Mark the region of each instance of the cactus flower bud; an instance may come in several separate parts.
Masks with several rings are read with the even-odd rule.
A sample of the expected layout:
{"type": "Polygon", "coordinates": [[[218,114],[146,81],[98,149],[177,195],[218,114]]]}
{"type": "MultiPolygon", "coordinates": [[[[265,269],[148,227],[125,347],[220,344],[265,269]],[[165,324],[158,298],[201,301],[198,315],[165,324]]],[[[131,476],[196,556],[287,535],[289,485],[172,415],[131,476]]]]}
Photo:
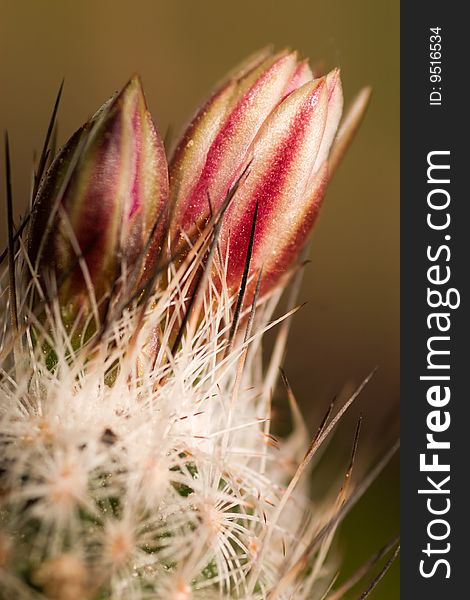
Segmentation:
{"type": "Polygon", "coordinates": [[[140,79],[134,76],[119,94],[103,106],[94,117],[73,135],[52,163],[38,193],[29,236],[28,253],[41,278],[51,270],[57,282],[61,308],[65,320],[74,319],[77,308],[89,312],[91,291],[99,304],[113,288],[117,279],[122,275],[122,286],[131,285],[130,294],[144,282],[161,248],[167,225],[168,178],[164,149],[146,105],[140,79]]]}
{"type": "Polygon", "coordinates": [[[232,187],[249,163],[249,175],[242,179],[224,218],[220,238],[222,250],[228,253],[227,285],[234,291],[239,286],[246,258],[252,222],[256,205],[258,209],[251,264],[253,272],[263,266],[263,289],[270,287],[298,255],[311,230],[326,188],[328,176],[327,159],[341,117],[343,100],[339,72],[336,68],[326,76],[315,79],[306,61],[298,61],[295,53],[282,52],[274,55],[262,55],[237,72],[221,85],[192,121],[177,147],[170,162],[170,196],[173,214],[170,228],[173,244],[177,243],[179,234],[189,230],[194,224],[203,222],[209,217],[211,209],[217,210],[232,187]]]}

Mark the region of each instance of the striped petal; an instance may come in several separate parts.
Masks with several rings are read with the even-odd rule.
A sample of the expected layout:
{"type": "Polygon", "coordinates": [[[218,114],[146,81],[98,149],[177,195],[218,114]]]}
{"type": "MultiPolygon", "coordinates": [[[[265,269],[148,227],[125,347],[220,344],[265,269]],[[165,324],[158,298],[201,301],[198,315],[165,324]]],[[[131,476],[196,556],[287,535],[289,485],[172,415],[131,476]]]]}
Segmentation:
{"type": "Polygon", "coordinates": [[[229,189],[237,179],[246,160],[246,156],[255,136],[265,120],[285,96],[292,84],[293,79],[301,80],[305,75],[305,68],[299,74],[296,53],[281,52],[262,61],[258,66],[244,74],[240,79],[232,79],[217,92],[201,110],[191,124],[176,151],[170,165],[170,190],[173,212],[172,238],[176,238],[180,230],[186,231],[195,223],[207,218],[210,213],[209,198],[212,207],[216,210],[221,204],[229,189]]]}
{"type": "Polygon", "coordinates": [[[258,213],[251,265],[253,270],[263,267],[264,287],[289,266],[294,255],[299,252],[309,232],[326,184],[326,174],[324,168],[317,177],[314,170],[328,119],[328,87],[326,77],[308,83],[289,95],[264,124],[253,144],[250,153],[252,160],[249,175],[239,188],[227,213],[221,233],[221,246],[229,253],[228,270],[228,286],[235,290],[239,284],[245,262],[252,219],[257,203],[258,213]]]}

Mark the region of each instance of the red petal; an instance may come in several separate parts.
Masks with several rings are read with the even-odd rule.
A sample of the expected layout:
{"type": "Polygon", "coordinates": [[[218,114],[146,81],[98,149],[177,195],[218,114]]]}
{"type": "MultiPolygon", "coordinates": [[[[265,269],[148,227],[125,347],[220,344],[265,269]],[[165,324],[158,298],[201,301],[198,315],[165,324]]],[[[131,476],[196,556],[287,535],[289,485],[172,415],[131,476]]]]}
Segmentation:
{"type": "Polygon", "coordinates": [[[306,84],[287,98],[266,122],[254,143],[250,154],[253,158],[249,175],[237,192],[229,209],[222,229],[221,240],[223,249],[229,244],[229,286],[237,286],[244,266],[253,211],[258,202],[258,216],[252,261],[253,269],[258,268],[281,253],[293,230],[300,229],[299,221],[311,202],[308,185],[321,143],[327,117],[327,96],[326,81],[324,78],[306,84]]]}

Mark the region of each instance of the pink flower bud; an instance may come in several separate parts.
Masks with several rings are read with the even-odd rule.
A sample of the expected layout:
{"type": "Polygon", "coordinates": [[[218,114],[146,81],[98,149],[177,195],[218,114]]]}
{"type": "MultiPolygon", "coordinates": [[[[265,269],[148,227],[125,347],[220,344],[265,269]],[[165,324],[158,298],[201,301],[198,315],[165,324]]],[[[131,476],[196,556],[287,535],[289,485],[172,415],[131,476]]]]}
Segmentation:
{"type": "Polygon", "coordinates": [[[252,273],[263,267],[263,290],[269,288],[297,257],[312,228],[327,185],[328,175],[327,159],[341,117],[343,100],[339,70],[334,70],[326,76],[315,80],[306,60],[299,62],[295,53],[282,52],[255,60],[224,82],[193,119],[177,147],[170,163],[170,196],[172,207],[171,237],[173,244],[177,244],[179,234],[190,231],[195,223],[200,225],[208,219],[211,209],[215,211],[221,206],[228,192],[249,164],[248,176],[243,177],[224,217],[220,238],[221,251],[228,253],[227,284],[232,291],[239,287],[246,259],[252,223],[256,205],[258,209],[251,265],[252,273]]]}
{"type": "Polygon", "coordinates": [[[72,317],[78,306],[88,311],[91,291],[98,302],[113,289],[117,278],[122,277],[122,285],[130,295],[144,282],[160,252],[167,226],[168,180],[164,149],[146,105],[140,79],[134,76],[119,94],[103,106],[94,117],[72,136],[53,162],[38,193],[30,231],[28,248],[30,260],[43,278],[50,270],[56,278],[63,313],[72,317]]]}

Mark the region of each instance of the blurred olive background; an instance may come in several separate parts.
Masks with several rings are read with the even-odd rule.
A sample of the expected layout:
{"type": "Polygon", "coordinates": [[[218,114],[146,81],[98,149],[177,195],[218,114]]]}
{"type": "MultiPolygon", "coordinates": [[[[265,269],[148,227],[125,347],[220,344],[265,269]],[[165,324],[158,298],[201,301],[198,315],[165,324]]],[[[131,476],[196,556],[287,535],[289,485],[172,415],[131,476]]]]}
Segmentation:
{"type": "MultiPolygon", "coordinates": [[[[379,456],[398,434],[399,358],[399,3],[370,0],[284,0],[241,0],[230,2],[211,0],[112,0],[65,2],[58,0],[2,1],[0,20],[0,126],[9,130],[12,150],[15,215],[23,214],[28,202],[33,150],[40,149],[58,84],[65,76],[65,89],[59,119],[59,141],[63,141],[135,72],[141,73],[150,107],[162,135],[171,126],[178,131],[222,74],[249,53],[271,42],[278,47],[290,46],[326,68],[341,66],[346,104],[363,85],[373,85],[373,99],[363,127],[329,189],[327,199],[313,237],[311,264],[307,267],[300,300],[309,302],[293,320],[286,371],[313,429],[334,394],[353,389],[376,364],[380,369],[335,437],[339,468],[344,468],[358,413],[365,415],[359,455],[363,458],[379,456]]],[[[346,522],[339,550],[347,557],[345,571],[350,572],[398,530],[398,461],[393,462],[346,522]]],[[[384,600],[398,598],[398,564],[372,596],[384,600]]],[[[0,238],[5,239],[5,212],[2,204],[0,238]]]]}

